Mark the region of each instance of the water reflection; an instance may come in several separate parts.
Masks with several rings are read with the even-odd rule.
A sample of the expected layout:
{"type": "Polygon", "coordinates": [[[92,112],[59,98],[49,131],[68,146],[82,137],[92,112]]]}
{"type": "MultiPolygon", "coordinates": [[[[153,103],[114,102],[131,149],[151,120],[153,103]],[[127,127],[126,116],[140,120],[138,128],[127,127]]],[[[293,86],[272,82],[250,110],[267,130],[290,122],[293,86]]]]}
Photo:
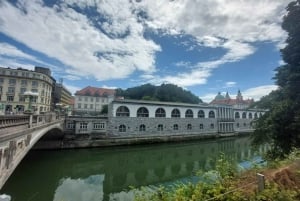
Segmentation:
{"type": "Polygon", "coordinates": [[[103,200],[103,187],[104,175],[94,175],[90,176],[85,179],[76,179],[66,178],[61,180],[60,184],[56,190],[55,193],[54,197],[54,201],[70,200],[71,201],[81,201],[85,200],[92,201],[99,201],[103,200]]]}
{"type": "Polygon", "coordinates": [[[216,159],[220,152],[224,152],[227,156],[236,161],[242,161],[265,152],[268,146],[261,146],[258,150],[251,150],[249,137],[238,138],[224,139],[205,141],[191,142],[176,144],[161,144],[144,146],[124,147],[119,147],[100,149],[70,150],[58,151],[35,151],[30,153],[20,165],[4,187],[1,192],[10,194],[17,201],[27,200],[46,201],[73,200],[71,201],[118,200],[130,200],[132,192],[128,193],[122,192],[130,186],[138,187],[143,186],[156,185],[162,183],[168,183],[185,178],[189,177],[199,170],[207,171],[214,167],[216,159]],[[39,178],[43,178],[44,183],[41,185],[34,180],[40,181],[39,178]],[[33,197],[34,192],[40,192],[33,197]]]}

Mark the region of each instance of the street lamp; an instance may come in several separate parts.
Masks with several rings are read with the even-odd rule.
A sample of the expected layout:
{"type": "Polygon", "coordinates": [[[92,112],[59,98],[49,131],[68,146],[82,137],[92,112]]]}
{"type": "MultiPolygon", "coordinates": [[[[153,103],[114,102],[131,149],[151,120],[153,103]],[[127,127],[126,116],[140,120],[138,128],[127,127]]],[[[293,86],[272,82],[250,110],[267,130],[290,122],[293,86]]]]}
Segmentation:
{"type": "Polygon", "coordinates": [[[36,92],[29,91],[25,91],[24,94],[25,98],[28,97],[29,99],[28,107],[28,111],[29,113],[33,113],[32,108],[32,101],[34,97],[38,97],[39,94],[36,92]]]}

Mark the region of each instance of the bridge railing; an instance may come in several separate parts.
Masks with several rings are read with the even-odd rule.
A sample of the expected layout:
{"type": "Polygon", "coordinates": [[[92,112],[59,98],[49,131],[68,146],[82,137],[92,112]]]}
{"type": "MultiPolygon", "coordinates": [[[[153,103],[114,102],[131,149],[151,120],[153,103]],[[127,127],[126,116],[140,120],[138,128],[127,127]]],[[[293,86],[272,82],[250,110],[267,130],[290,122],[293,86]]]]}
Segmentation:
{"type": "Polygon", "coordinates": [[[21,130],[23,130],[27,128],[31,128],[47,124],[64,119],[64,115],[61,115],[57,113],[52,112],[50,113],[41,114],[35,115],[6,115],[0,116],[0,135],[17,132],[21,130]]]}

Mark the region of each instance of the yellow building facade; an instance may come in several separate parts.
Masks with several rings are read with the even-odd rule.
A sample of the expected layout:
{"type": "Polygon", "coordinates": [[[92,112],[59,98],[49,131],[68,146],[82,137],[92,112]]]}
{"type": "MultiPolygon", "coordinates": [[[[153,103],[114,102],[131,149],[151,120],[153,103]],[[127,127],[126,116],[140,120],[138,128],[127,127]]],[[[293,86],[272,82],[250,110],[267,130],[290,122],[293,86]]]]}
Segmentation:
{"type": "Polygon", "coordinates": [[[51,97],[53,86],[55,80],[51,76],[51,71],[47,68],[39,67],[35,67],[34,71],[20,68],[16,69],[0,67],[0,114],[22,114],[25,110],[30,110],[38,114],[42,112],[47,112],[51,110],[51,97]]]}

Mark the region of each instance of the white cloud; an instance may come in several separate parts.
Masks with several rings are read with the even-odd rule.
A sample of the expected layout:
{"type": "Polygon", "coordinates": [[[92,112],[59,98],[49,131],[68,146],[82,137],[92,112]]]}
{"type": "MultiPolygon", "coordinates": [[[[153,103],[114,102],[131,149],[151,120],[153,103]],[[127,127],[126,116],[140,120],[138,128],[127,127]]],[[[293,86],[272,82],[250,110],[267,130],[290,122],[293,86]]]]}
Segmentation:
{"type": "Polygon", "coordinates": [[[82,89],[82,87],[79,87],[71,85],[64,83],[63,84],[66,88],[67,89],[74,95],[76,92],[82,89]]]}
{"type": "Polygon", "coordinates": [[[236,86],[236,82],[230,81],[228,82],[226,82],[224,87],[222,88],[230,88],[236,86]]]}
{"type": "Polygon", "coordinates": [[[79,76],[73,75],[66,75],[64,76],[63,77],[63,78],[74,81],[76,80],[80,80],[81,78],[79,76]]]}
{"type": "Polygon", "coordinates": [[[248,89],[242,92],[244,99],[248,98],[252,98],[256,101],[260,99],[262,97],[267,95],[272,91],[277,89],[279,87],[276,85],[263,85],[265,86],[260,86],[248,89]]]}
{"type": "Polygon", "coordinates": [[[97,4],[97,10],[109,18],[111,24],[99,23],[102,27],[110,36],[106,35],[94,26],[89,18],[64,4],[47,7],[39,0],[33,1],[20,1],[18,5],[19,9],[7,2],[3,2],[0,7],[0,31],[27,45],[29,47],[35,50],[57,59],[70,68],[66,72],[74,75],[94,77],[99,80],[115,78],[122,78],[127,76],[136,70],[151,72],[155,72],[155,52],[160,51],[160,47],[152,41],[148,40],[143,37],[143,25],[138,22],[130,7],[130,4],[122,4],[118,2],[113,3],[110,1],[97,4]],[[128,36],[121,38],[119,36],[128,32],[128,36]]]}
{"type": "Polygon", "coordinates": [[[13,46],[7,43],[0,43],[0,54],[1,56],[14,57],[22,58],[27,59],[34,61],[39,61],[34,57],[32,56],[27,54],[13,46]]]}
{"type": "Polygon", "coordinates": [[[206,94],[204,95],[199,97],[202,101],[206,103],[210,103],[215,97],[217,94],[209,93],[210,94],[206,94]]]}
{"type": "Polygon", "coordinates": [[[183,0],[173,1],[131,1],[125,4],[122,0],[110,1],[92,0],[86,1],[66,0],[51,7],[45,6],[41,0],[28,1],[19,0],[18,6],[13,6],[7,1],[0,3],[0,31],[36,51],[40,52],[58,60],[68,67],[67,73],[77,76],[102,80],[127,77],[135,71],[143,71],[149,79],[151,74],[155,76],[149,81],[156,82],[171,82],[184,87],[194,85],[205,84],[215,68],[226,63],[239,61],[256,52],[253,43],[259,41],[269,41],[282,44],[287,34],[280,27],[281,20],[287,0],[269,0],[251,1],[229,0],[221,1],[217,0],[205,1],[183,0]],[[217,59],[195,63],[190,71],[172,76],[160,74],[155,67],[156,53],[162,51],[161,47],[152,40],[144,36],[145,30],[149,28],[156,33],[163,33],[173,35],[188,35],[195,39],[199,46],[214,48],[223,48],[226,52],[217,59]],[[74,5],[83,8],[95,9],[99,14],[92,19],[79,11],[71,8],[74,5]],[[100,30],[95,25],[102,28],[100,30]]]}

